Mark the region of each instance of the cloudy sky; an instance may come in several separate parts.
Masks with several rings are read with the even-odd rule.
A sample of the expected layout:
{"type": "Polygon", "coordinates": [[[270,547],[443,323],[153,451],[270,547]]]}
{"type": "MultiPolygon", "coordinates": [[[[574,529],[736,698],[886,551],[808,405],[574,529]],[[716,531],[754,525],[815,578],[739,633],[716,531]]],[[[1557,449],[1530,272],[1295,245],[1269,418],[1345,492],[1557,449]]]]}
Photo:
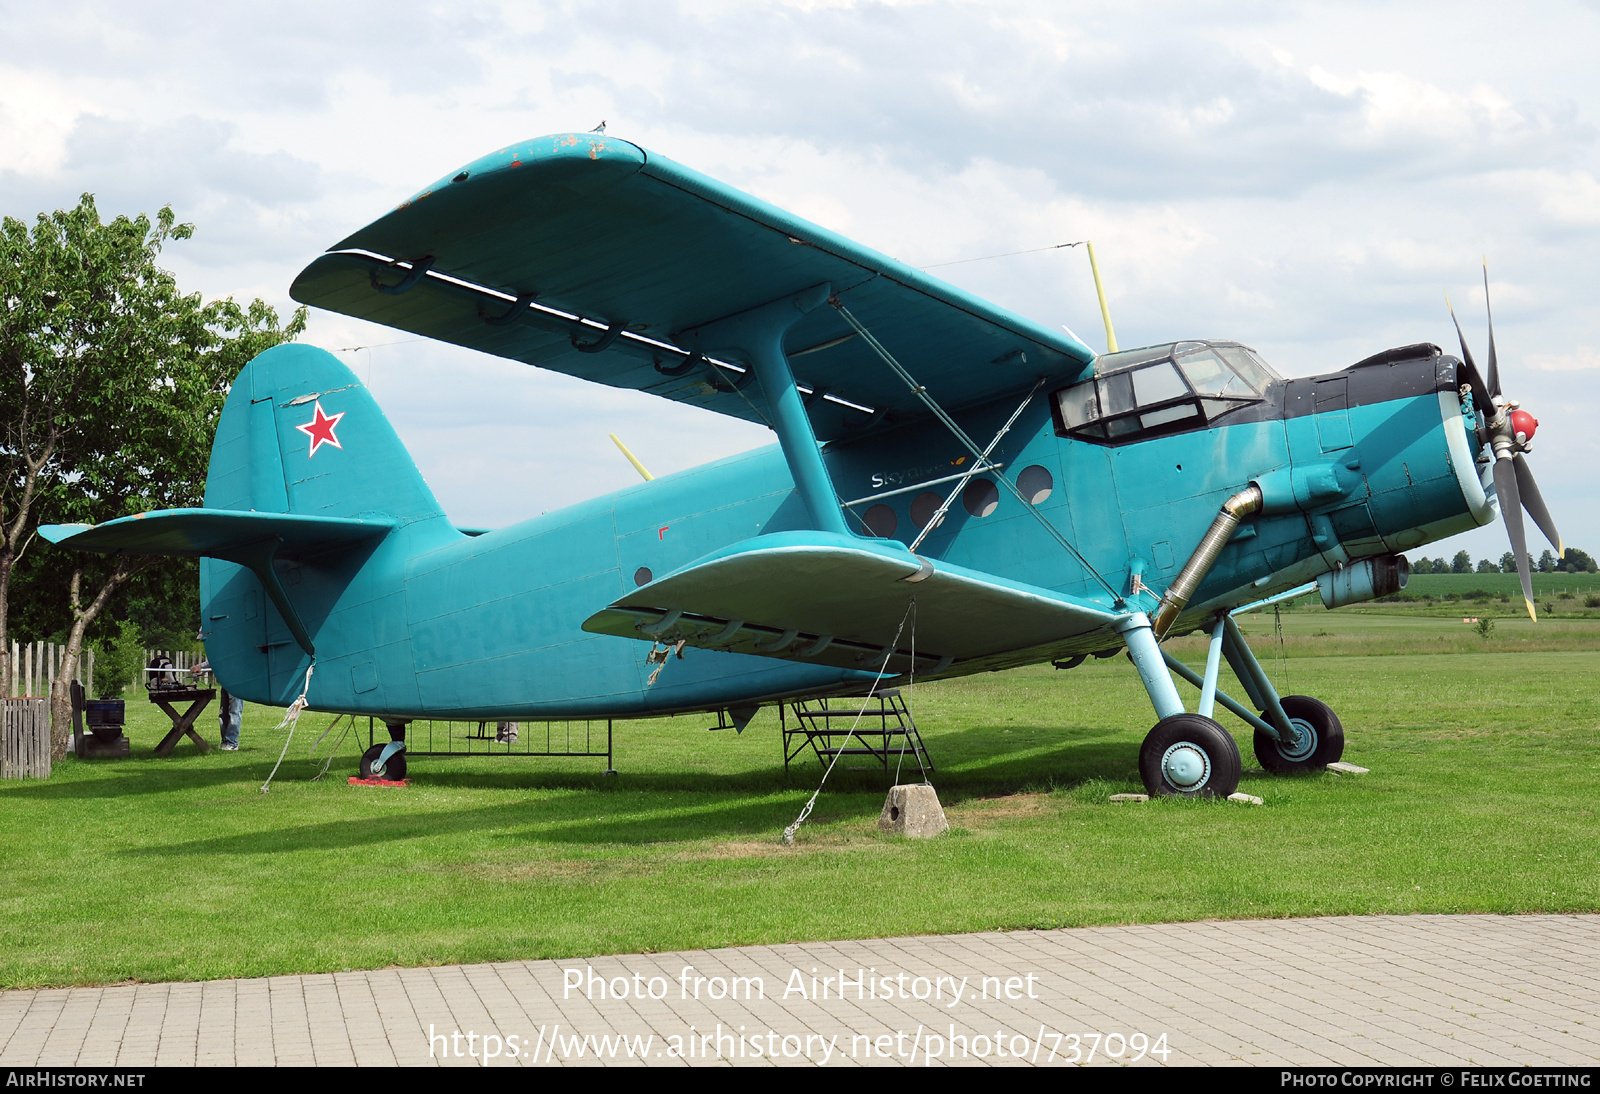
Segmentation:
{"type": "MultiPolygon", "coordinates": [[[[1600,381],[1600,146],[1600,2],[1460,3],[932,3],[796,2],[423,4],[406,1],[143,4],[0,2],[0,213],[27,218],[93,191],[105,215],[172,206],[198,233],[165,254],[184,287],[288,307],[292,276],[327,246],[460,165],[521,138],[596,125],[919,266],[1094,238],[1122,346],[1211,334],[1245,340],[1289,375],[1336,369],[1387,346],[1431,340],[1457,353],[1443,298],[1448,290],[1482,355],[1481,258],[1488,255],[1505,387],[1542,420],[1532,462],[1568,542],[1599,553],[1600,381]]],[[[632,393],[600,388],[328,314],[313,314],[308,341],[343,353],[385,408],[457,522],[496,526],[628,484],[635,475],[605,437],[616,430],[657,474],[770,442],[767,431],[632,393]]],[[[939,275],[1038,321],[1069,326],[1098,348],[1104,341],[1081,248],[940,267],[939,275]]],[[[1499,558],[1506,544],[1497,526],[1432,549],[1499,558]]]]}

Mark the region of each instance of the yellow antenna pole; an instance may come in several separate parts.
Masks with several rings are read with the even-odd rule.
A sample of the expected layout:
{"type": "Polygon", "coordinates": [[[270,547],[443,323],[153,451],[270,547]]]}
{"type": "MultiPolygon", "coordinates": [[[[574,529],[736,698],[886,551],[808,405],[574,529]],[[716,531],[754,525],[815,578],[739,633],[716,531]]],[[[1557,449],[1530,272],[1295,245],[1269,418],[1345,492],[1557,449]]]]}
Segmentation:
{"type": "Polygon", "coordinates": [[[1092,241],[1086,241],[1087,249],[1105,329],[1108,352],[1113,353],[1118,352],[1118,344],[1115,336],[1099,271],[1092,241]]]}
{"type": "Polygon", "coordinates": [[[654,477],[618,437],[615,433],[610,433],[609,437],[632,465],[639,473],[645,481],[652,481],[654,477]]]}

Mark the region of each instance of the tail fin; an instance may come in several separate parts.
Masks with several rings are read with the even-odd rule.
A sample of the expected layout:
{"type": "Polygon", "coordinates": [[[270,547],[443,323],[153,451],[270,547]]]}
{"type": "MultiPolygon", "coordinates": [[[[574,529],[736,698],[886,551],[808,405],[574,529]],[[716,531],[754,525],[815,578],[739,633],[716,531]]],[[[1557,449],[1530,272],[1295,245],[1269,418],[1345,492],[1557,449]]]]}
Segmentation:
{"type": "Polygon", "coordinates": [[[315,347],[287,343],[262,352],[240,373],[221,414],[212,451],[205,500],[206,509],[289,513],[315,516],[396,518],[403,526],[445,516],[396,433],[359,379],[332,354],[315,347]]]}
{"type": "MultiPolygon", "coordinates": [[[[327,351],[291,343],[260,353],[237,377],[220,417],[212,451],[204,508],[160,511],[97,526],[51,526],[40,530],[45,539],[86,552],[201,556],[201,598],[208,655],[220,681],[235,694],[252,701],[286,705],[301,685],[314,652],[313,640],[355,580],[372,586],[355,600],[365,603],[397,580],[366,572],[368,560],[386,551],[388,568],[421,543],[459,540],[393,428],[355,375],[327,351]]],[[[334,653],[374,642],[371,620],[334,625],[334,653]]]]}

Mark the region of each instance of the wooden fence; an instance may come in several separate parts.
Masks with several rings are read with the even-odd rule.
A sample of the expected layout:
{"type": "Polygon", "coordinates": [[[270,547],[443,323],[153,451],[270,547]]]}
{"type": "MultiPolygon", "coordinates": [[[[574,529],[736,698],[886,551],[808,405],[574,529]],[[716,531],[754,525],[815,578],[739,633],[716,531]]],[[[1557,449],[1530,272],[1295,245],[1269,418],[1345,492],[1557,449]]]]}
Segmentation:
{"type": "Polygon", "coordinates": [[[0,700],[3,711],[0,715],[0,776],[7,779],[28,777],[47,778],[51,770],[51,745],[49,727],[49,703],[47,698],[7,698],[0,700]]]}
{"type": "MultiPolygon", "coordinates": [[[[10,645],[9,679],[0,682],[0,696],[19,698],[49,696],[51,682],[58,676],[66,645],[43,641],[20,643],[13,640],[10,645]]],[[[87,694],[93,695],[92,684],[94,661],[94,650],[92,646],[85,649],[80,658],[80,676],[87,694]]]]}

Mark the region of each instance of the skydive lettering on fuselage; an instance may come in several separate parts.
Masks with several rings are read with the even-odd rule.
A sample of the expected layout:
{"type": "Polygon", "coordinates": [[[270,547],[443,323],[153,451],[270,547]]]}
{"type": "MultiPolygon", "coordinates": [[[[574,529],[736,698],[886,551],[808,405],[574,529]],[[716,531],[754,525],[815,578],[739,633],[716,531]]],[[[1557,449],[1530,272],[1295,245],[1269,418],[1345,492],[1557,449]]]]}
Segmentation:
{"type": "Polygon", "coordinates": [[[933,465],[886,473],[875,473],[870,477],[871,485],[874,490],[913,484],[923,480],[942,476],[951,473],[950,468],[958,468],[966,462],[967,457],[963,456],[942,465],[933,465]]]}

